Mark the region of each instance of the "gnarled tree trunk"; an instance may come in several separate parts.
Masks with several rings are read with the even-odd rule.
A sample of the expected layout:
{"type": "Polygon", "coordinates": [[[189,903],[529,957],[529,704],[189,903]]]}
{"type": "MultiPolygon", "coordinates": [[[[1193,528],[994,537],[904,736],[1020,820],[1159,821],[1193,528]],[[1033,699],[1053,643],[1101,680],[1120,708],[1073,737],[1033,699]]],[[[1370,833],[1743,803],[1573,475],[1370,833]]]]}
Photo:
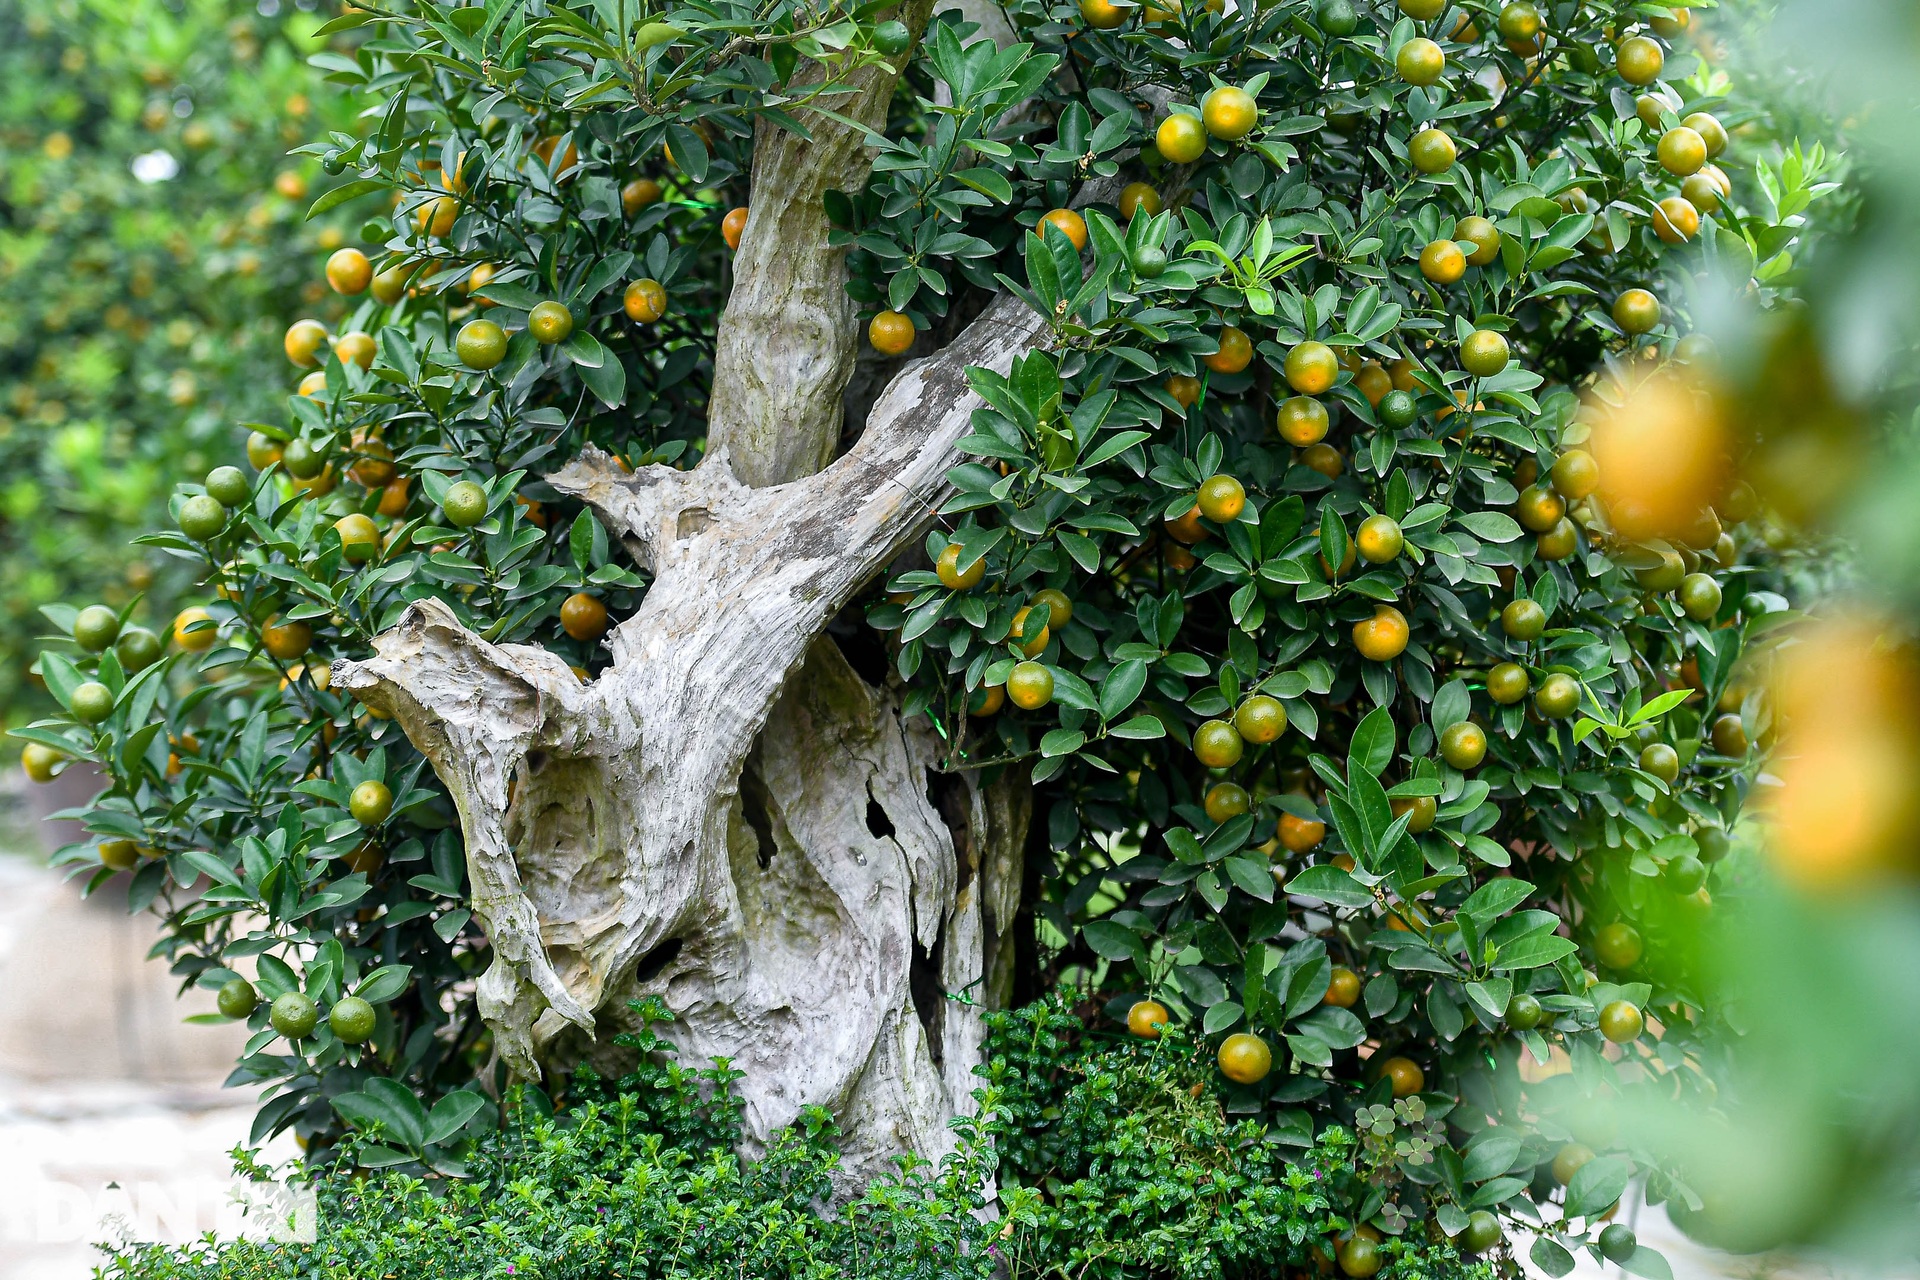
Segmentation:
{"type": "MultiPolygon", "coordinates": [[[[841,255],[828,247],[821,192],[861,185],[871,160],[843,126],[822,123],[814,141],[762,136],[736,287],[720,327],[709,453],[696,469],[625,472],[591,449],[548,480],[588,503],[652,579],[640,610],[612,633],[613,665],[590,685],[544,649],[486,644],[433,600],[414,605],[366,661],[340,665],[335,681],[395,717],[449,787],[461,814],[475,908],[494,949],[478,998],[502,1056],[524,1077],[605,1054],[635,994],[658,993],[680,1018],[668,1032],[689,1061],[725,1056],[739,1065],[751,1139],[762,1140],[809,1103],[831,1106],[848,1131],[849,1172],[867,1173],[904,1148],[933,1155],[950,1145],[945,1121],[966,1105],[982,1036],[977,1007],[1005,1000],[1029,806],[1023,786],[939,773],[930,732],[902,724],[894,694],[861,678],[825,631],[836,612],[922,532],[947,493],[943,477],[976,404],[964,374],[971,364],[1003,370],[1045,332],[1041,320],[1012,298],[999,298],[945,350],[904,368],[875,402],[857,444],[830,464],[857,339],[841,255]]],[[[838,110],[881,123],[894,78],[877,75],[838,110]]],[[[923,26],[930,0],[902,15],[923,26]]]]}

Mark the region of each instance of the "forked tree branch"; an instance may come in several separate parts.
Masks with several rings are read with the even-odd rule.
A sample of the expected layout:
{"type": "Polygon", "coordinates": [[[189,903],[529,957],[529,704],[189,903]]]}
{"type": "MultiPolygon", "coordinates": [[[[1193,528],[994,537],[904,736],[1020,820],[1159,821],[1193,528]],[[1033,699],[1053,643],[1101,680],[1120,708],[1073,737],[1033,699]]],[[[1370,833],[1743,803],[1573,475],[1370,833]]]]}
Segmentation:
{"type": "MultiPolygon", "coordinates": [[[[892,695],[860,680],[824,633],[828,621],[930,521],[951,491],[945,478],[978,405],[966,372],[976,365],[1002,373],[1045,338],[1047,322],[1015,297],[1002,294],[939,354],[907,365],[874,403],[857,445],[819,472],[756,488],[729,465],[725,431],[701,465],[686,473],[655,465],[630,474],[591,448],[548,479],[559,492],[584,499],[653,577],[639,610],[612,633],[613,665],[589,685],[544,649],[482,642],[439,601],[420,601],[375,642],[376,657],[337,665],[336,684],[392,715],[446,783],[461,814],[476,910],[494,946],[478,997],[502,1057],[526,1077],[582,1051],[637,987],[668,994],[688,1053],[757,1067],[742,1086],[752,1133],[764,1138],[806,1104],[828,1104],[846,1118],[866,1169],[901,1149],[944,1150],[946,1117],[965,1103],[982,1030],[971,1008],[914,998],[916,963],[944,990],[989,989],[1006,946],[1027,816],[1024,800],[988,796],[974,777],[956,782],[969,799],[954,807],[932,782],[938,744],[900,721],[892,695]]],[[[766,412],[816,413],[830,380],[789,387],[739,391],[766,412]]],[[[803,464],[767,455],[768,475],[803,464]]]]}
{"type": "MultiPolygon", "coordinates": [[[[523,1074],[538,1075],[541,1050],[568,1022],[585,1030],[636,961],[672,940],[717,934],[714,912],[727,913],[727,825],[745,761],[787,683],[830,618],[922,528],[948,492],[944,476],[977,403],[965,371],[976,364],[1003,372],[1045,332],[1042,319],[1012,296],[1002,296],[947,349],[904,370],[876,403],[857,447],[816,475],[767,489],[747,489],[722,466],[621,472],[609,457],[591,449],[549,479],[559,491],[586,500],[655,575],[641,607],[612,636],[613,667],[584,686],[557,656],[533,647],[489,645],[462,627],[439,601],[418,602],[376,644],[375,658],[338,665],[335,681],[396,719],[446,782],[461,812],[478,912],[495,946],[495,961],[480,987],[482,1006],[506,1058],[523,1074]]],[[[939,919],[930,901],[915,916],[939,919]]]]}

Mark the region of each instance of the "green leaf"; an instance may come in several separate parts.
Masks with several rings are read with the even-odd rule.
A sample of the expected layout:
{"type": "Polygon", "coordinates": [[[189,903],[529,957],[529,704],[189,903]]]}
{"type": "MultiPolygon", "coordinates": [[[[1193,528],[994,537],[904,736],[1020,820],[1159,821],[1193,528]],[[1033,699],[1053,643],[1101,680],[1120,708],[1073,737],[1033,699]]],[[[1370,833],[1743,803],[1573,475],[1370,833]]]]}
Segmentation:
{"type": "Polygon", "coordinates": [[[1146,684],[1148,669],[1143,661],[1133,659],[1119,663],[1100,685],[1099,709],[1102,720],[1111,721],[1133,704],[1146,684]]]}
{"type": "Polygon", "coordinates": [[[1628,725],[1636,725],[1656,718],[1686,701],[1695,691],[1687,686],[1662,693],[1642,706],[1628,721],[1628,725]]]}
{"type": "Polygon", "coordinates": [[[599,369],[609,357],[608,350],[591,334],[582,329],[573,332],[560,348],[576,366],[585,369],[599,369]]]}
{"type": "Polygon", "coordinates": [[[1512,993],[1512,981],[1502,978],[1493,978],[1483,982],[1466,983],[1464,988],[1470,1000],[1494,1019],[1499,1019],[1503,1016],[1512,993]]]}
{"type": "Polygon", "coordinates": [[[632,39],[632,46],[635,53],[641,53],[655,46],[669,44],[685,35],[685,31],[670,24],[659,22],[643,24],[636,30],[632,39]]]}
{"type": "Polygon", "coordinates": [[[1471,914],[1490,920],[1503,916],[1520,904],[1535,889],[1531,883],[1512,878],[1497,878],[1489,881],[1471,894],[1458,908],[1458,913],[1471,914]]]}
{"type": "Polygon", "coordinates": [[[1430,722],[1436,735],[1453,725],[1467,719],[1471,710],[1471,697],[1464,679],[1455,679],[1447,683],[1435,692],[1431,707],[1430,722]]]}
{"type": "Polygon", "coordinates": [[[1238,1023],[1244,1015],[1244,1009],[1239,1003],[1232,1001],[1222,1001],[1208,1007],[1202,1021],[1203,1032],[1208,1035],[1215,1035],[1238,1023]]]}
{"type": "Polygon", "coordinates": [[[1496,842],[1482,835],[1472,834],[1464,837],[1465,847],[1478,859],[1490,865],[1503,868],[1511,866],[1512,856],[1510,851],[1496,842]]]}
{"type": "Polygon", "coordinates": [[[411,967],[404,965],[389,965],[378,968],[361,980],[352,993],[374,1005],[391,999],[408,988],[411,977],[411,967]]]}
{"type": "Polygon", "coordinates": [[[1590,1218],[1604,1212],[1619,1199],[1624,1192],[1633,1170],[1632,1164],[1621,1156],[1601,1156],[1590,1161],[1579,1169],[1568,1186],[1565,1213],[1566,1218],[1590,1218]]]}
{"type": "Polygon", "coordinates": [[[466,1126],[468,1122],[488,1104],[488,1099],[474,1091],[463,1089],[444,1095],[433,1107],[429,1115],[425,1138],[428,1145],[444,1143],[466,1126]]]}
{"type": "Polygon", "coordinates": [[[1144,949],[1139,935],[1132,930],[1108,920],[1097,920],[1086,923],[1081,930],[1083,938],[1096,953],[1110,960],[1144,959],[1144,949]]]}
{"type": "Polygon", "coordinates": [[[217,883],[235,887],[243,885],[244,881],[233,869],[209,852],[197,850],[189,850],[177,855],[179,859],[217,883]]]}
{"type": "Polygon", "coordinates": [[[1322,517],[1318,536],[1321,558],[1336,571],[1344,563],[1349,545],[1349,538],[1343,523],[1330,504],[1322,507],[1322,517]]]}
{"type": "Polygon", "coordinates": [[[1396,746],[1395,725],[1387,707],[1379,707],[1366,716],[1356,728],[1349,748],[1349,781],[1358,770],[1377,777],[1391,764],[1396,746]]]}
{"type": "Polygon", "coordinates": [[[425,1144],[428,1118],[425,1110],[410,1089],[394,1080],[377,1076],[356,1092],[339,1096],[332,1101],[335,1111],[354,1127],[364,1130],[376,1124],[384,1126],[386,1135],[415,1151],[425,1144]]]}
{"type": "Polygon", "coordinates": [[[1119,432],[1107,439],[1079,464],[1082,470],[1088,470],[1105,462],[1152,437],[1146,432],[1130,430],[1119,432]]]}
{"type": "Polygon", "coordinates": [[[1534,1265],[1554,1280],[1569,1274],[1574,1269],[1574,1258],[1567,1249],[1545,1236],[1541,1236],[1534,1241],[1529,1256],[1534,1265]]]}
{"type": "Polygon", "coordinates": [[[601,403],[609,408],[617,408],[624,402],[626,393],[626,375],[624,365],[620,359],[609,354],[609,358],[597,366],[576,365],[576,371],[581,380],[601,403]]]}
{"type": "Polygon", "coordinates": [[[1312,1036],[1334,1050],[1342,1050],[1356,1047],[1367,1038],[1367,1030],[1360,1018],[1347,1009],[1323,1005],[1301,1020],[1298,1025],[1301,1032],[1312,1036]]]}
{"type": "Polygon", "coordinates": [[[1519,538],[1524,530],[1512,517],[1496,511],[1479,511],[1461,514],[1455,522],[1483,540],[1496,543],[1505,543],[1519,538]]]}
{"type": "Polygon", "coordinates": [[[1274,896],[1275,880],[1266,863],[1259,859],[1235,856],[1226,859],[1224,865],[1229,878],[1246,893],[1264,902],[1271,902],[1274,896]]]}
{"type": "Polygon", "coordinates": [[[1627,1273],[1649,1280],[1673,1280],[1673,1273],[1670,1265],[1664,1255],[1644,1244],[1639,1244],[1633,1254],[1618,1264],[1627,1273]]]}
{"type": "Polygon", "coordinates": [[[1139,715],[1108,729],[1108,735],[1115,738],[1145,740],[1163,738],[1166,732],[1163,723],[1154,715],[1139,715]]]}
{"type": "Polygon", "coordinates": [[[1524,1145],[1520,1134],[1505,1129],[1488,1128],[1476,1135],[1463,1157],[1463,1177],[1470,1182],[1482,1182],[1505,1174],[1512,1168],[1524,1145]]]}
{"type": "Polygon", "coordinates": [[[360,196],[388,189],[389,183],[379,179],[358,179],[330,189],[322,194],[312,203],[306,215],[309,220],[360,196]]]}
{"type": "Polygon", "coordinates": [[[1543,967],[1578,951],[1578,946],[1570,940],[1543,931],[1521,936],[1499,947],[1491,967],[1496,970],[1511,970],[1543,967]]]}
{"type": "Polygon", "coordinates": [[[1470,1208],[1488,1208],[1505,1202],[1526,1189],[1529,1184],[1526,1180],[1513,1177],[1501,1177],[1490,1180],[1475,1193],[1470,1202],[1470,1208]]]}
{"type": "Polygon", "coordinates": [[[1068,755],[1076,751],[1087,742],[1086,734],[1078,730],[1054,729],[1045,734],[1040,744],[1040,752],[1043,757],[1050,757],[1068,755]]]}
{"type": "Polygon", "coordinates": [[[1286,890],[1290,894],[1318,899],[1337,906],[1358,907],[1370,904],[1374,895],[1345,871],[1330,864],[1319,864],[1306,868],[1287,883],[1286,890]]]}

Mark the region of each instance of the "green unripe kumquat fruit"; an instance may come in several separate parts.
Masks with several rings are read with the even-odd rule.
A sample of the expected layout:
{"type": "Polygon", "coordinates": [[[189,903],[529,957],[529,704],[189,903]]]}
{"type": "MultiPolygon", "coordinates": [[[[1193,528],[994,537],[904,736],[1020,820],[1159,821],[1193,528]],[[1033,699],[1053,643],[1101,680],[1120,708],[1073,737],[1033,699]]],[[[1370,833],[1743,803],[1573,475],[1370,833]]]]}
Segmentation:
{"type": "Polygon", "coordinates": [[[1547,616],[1543,607],[1532,599],[1522,598],[1511,601],[1503,607],[1500,618],[1502,629],[1508,637],[1528,643],[1538,640],[1544,632],[1547,620],[1547,616]]]}
{"type": "Polygon", "coordinates": [[[1498,257],[1502,241],[1501,233],[1492,221],[1482,216],[1468,216],[1457,221],[1451,238],[1466,251],[1468,264],[1475,266],[1488,266],[1498,257]]]}
{"type": "Polygon", "coordinates": [[[275,998],[270,1008],[269,1018],[272,1028],[291,1042],[308,1038],[318,1025],[319,1016],[317,1007],[311,999],[299,992],[287,992],[275,998]]]}
{"type": "Polygon", "coordinates": [[[494,321],[476,318],[463,325],[456,337],[455,352],[463,364],[476,371],[490,370],[500,364],[507,352],[508,340],[505,331],[494,321]]]}
{"type": "Polygon", "coordinates": [[[1051,673],[1043,664],[1032,661],[1022,661],[1013,668],[1006,682],[1007,695],[1020,709],[1033,710],[1045,706],[1052,700],[1055,682],[1051,673]]]}
{"type": "Polygon", "coordinates": [[[1495,702],[1502,705],[1510,705],[1521,701],[1531,690],[1530,678],[1525,668],[1516,663],[1503,662],[1490,669],[1486,679],[1486,686],[1489,697],[1495,702]]]}
{"type": "Polygon", "coordinates": [[[220,466],[208,473],[204,486],[208,495],[227,507],[238,507],[246,504],[252,496],[252,488],[245,475],[239,468],[232,466],[220,466]]]}
{"type": "Polygon", "coordinates": [[[145,627],[132,626],[124,629],[115,641],[114,650],[124,670],[130,673],[139,671],[160,660],[164,656],[165,644],[158,635],[145,627]]]}
{"type": "Polygon", "coordinates": [[[376,826],[386,821],[392,812],[393,804],[393,793],[384,783],[377,780],[366,780],[357,785],[350,794],[349,807],[352,817],[364,827],[376,826]]]}
{"type": "Polygon", "coordinates": [[[1458,282],[1465,276],[1468,260],[1467,255],[1455,241],[1448,239],[1431,241],[1421,250],[1418,262],[1421,273],[1429,281],[1438,285],[1450,285],[1458,282]]]}
{"type": "Polygon", "coordinates": [[[1617,921],[1602,927],[1595,936],[1594,945],[1595,954],[1603,966],[1618,970],[1630,969],[1638,962],[1644,951],[1644,943],[1639,931],[1627,922],[1617,921]]]}
{"type": "Polygon", "coordinates": [[[1638,1250],[1637,1236],[1633,1229],[1621,1223],[1610,1223],[1602,1229],[1598,1238],[1598,1246],[1604,1258],[1618,1265],[1624,1265],[1638,1250]]]}
{"type": "Polygon", "coordinates": [[[1354,544],[1360,557],[1372,564],[1386,564],[1396,559],[1404,549],[1405,539],[1401,526],[1388,515],[1376,513],[1362,521],[1355,535],[1354,544]]]}
{"type": "Polygon", "coordinates": [[[380,547],[380,532],[370,517],[361,513],[351,513],[335,521],[334,528],[341,541],[343,558],[352,563],[364,563],[374,558],[380,547]]]}
{"type": "Polygon", "coordinates": [[[1705,884],[1708,874],[1707,865],[1699,858],[1691,854],[1682,854],[1669,861],[1663,874],[1663,878],[1668,888],[1677,895],[1685,896],[1695,893],[1705,884]]]}
{"type": "Polygon", "coordinates": [[[1673,784],[1679,776],[1681,764],[1677,751],[1670,745],[1656,742],[1645,745],[1638,758],[1638,767],[1669,785],[1673,784]]]}
{"type": "Polygon", "coordinates": [[[21,754],[21,763],[23,771],[30,780],[36,783],[46,783],[53,780],[69,757],[55,748],[42,743],[30,742],[23,747],[21,754]]]}
{"type": "Polygon", "coordinates": [[[1246,491],[1237,479],[1231,475],[1217,474],[1204,481],[1198,491],[1197,502],[1202,515],[1215,523],[1226,524],[1236,520],[1246,506],[1246,491]]]}
{"type": "Polygon", "coordinates": [[[1476,768],[1484,760],[1488,745],[1486,733],[1480,726],[1469,721],[1461,721],[1450,726],[1441,733],[1439,741],[1441,755],[1450,766],[1463,772],[1476,768]]]}
{"type": "Polygon", "coordinates": [[[370,1039],[375,1029],[377,1017],[374,1007],[364,999],[349,995],[335,1001],[328,1014],[328,1024],[335,1037],[345,1044],[358,1045],[370,1039]]]}
{"type": "Polygon", "coordinates": [[[1570,449],[1555,461],[1550,471],[1552,485],[1568,501],[1578,501],[1588,496],[1598,487],[1599,479],[1598,465],[1591,453],[1583,449],[1570,449]]]}
{"type": "Polygon", "coordinates": [[[1257,1083],[1269,1074],[1273,1064],[1273,1055],[1267,1043],[1259,1036],[1243,1032],[1228,1036],[1218,1051],[1218,1063],[1222,1074],[1235,1083],[1249,1085],[1257,1083]]]}
{"type": "Polygon", "coordinates": [[[228,512],[225,506],[210,495],[202,494],[189,497],[182,502],[179,510],[178,524],[184,534],[195,541],[204,542],[218,535],[225,526],[228,512]]]}
{"type": "Polygon", "coordinates": [[[1287,730],[1288,718],[1284,706],[1278,699],[1265,694],[1257,694],[1245,700],[1236,711],[1233,726],[1243,740],[1258,745],[1274,742],[1287,730]]]}
{"type": "Polygon", "coordinates": [[[1378,1274],[1385,1262],[1385,1257],[1376,1241],[1357,1234],[1338,1245],[1336,1256],[1341,1272],[1352,1280],[1365,1280],[1378,1274]]]}
{"type": "Polygon", "coordinates": [[[456,482],[447,489],[441,504],[442,510],[449,523],[457,528],[469,528],[481,522],[487,514],[489,499],[486,490],[476,482],[463,480],[456,482]]]}
{"type": "Polygon", "coordinates": [[[1416,170],[1423,174],[1434,175],[1450,169],[1457,159],[1458,151],[1454,140],[1441,129],[1429,127],[1414,135],[1408,144],[1409,159],[1416,170]]]}
{"type": "Polygon", "coordinates": [[[248,1017],[258,1005],[258,993],[252,984],[243,978],[235,977],[222,986],[217,995],[217,1006],[220,1013],[227,1018],[236,1020],[248,1017]]]}
{"type": "Polygon", "coordinates": [[[1656,149],[1661,166],[1670,174],[1683,178],[1698,172],[1708,160],[1707,147],[1704,139],[1694,129],[1681,125],[1668,130],[1661,136],[1656,149]]]}
{"type": "Polygon", "coordinates": [[[1603,1007],[1599,1015],[1599,1026],[1602,1034],[1610,1043],[1621,1044],[1628,1043],[1638,1038],[1644,1031],[1644,1015],[1638,1006],[1627,1000],[1616,1000],[1603,1007]]]}
{"type": "Polygon", "coordinates": [[[1377,411],[1382,423],[1390,428],[1401,430],[1411,426],[1418,418],[1417,401],[1408,391],[1396,389],[1383,396],[1377,411]]]}
{"type": "Polygon", "coordinates": [[[71,695],[70,710],[75,719],[86,725],[95,725],[107,719],[113,713],[115,697],[109,686],[97,681],[86,681],[75,687],[71,695]]]}
{"type": "Polygon", "coordinates": [[[1232,86],[1220,86],[1207,93],[1201,103],[1203,125],[1209,135],[1227,141],[1237,141],[1252,131],[1258,121],[1259,111],[1254,99],[1245,90],[1232,86]]]}
{"type": "Polygon", "coordinates": [[[551,345],[565,341],[572,333],[574,322],[571,312],[563,303],[548,299],[536,305],[528,315],[528,329],[541,345],[551,345]]]}
{"type": "Polygon", "coordinates": [[[1209,789],[1204,799],[1203,808],[1209,819],[1219,825],[1251,811],[1251,798],[1245,788],[1230,782],[1221,782],[1209,789]]]}
{"type": "Polygon", "coordinates": [[[1359,976],[1350,969],[1335,966],[1331,971],[1328,988],[1323,998],[1322,1004],[1343,1008],[1351,1008],[1359,999],[1362,989],[1359,976]]]}
{"type": "Polygon", "coordinates": [[[981,556],[963,570],[960,566],[960,558],[965,549],[958,542],[947,544],[936,560],[935,571],[941,584],[951,590],[964,590],[972,587],[983,581],[986,571],[986,558],[981,556]]]}
{"type": "Polygon", "coordinates": [[[1710,621],[1718,614],[1723,600],[1723,593],[1718,583],[1709,574],[1697,572],[1683,578],[1677,590],[1677,597],[1686,615],[1697,621],[1710,621]]]}
{"type": "Polygon", "coordinates": [[[1564,673],[1552,673],[1542,682],[1534,696],[1535,707],[1546,719],[1565,719],[1573,715],[1578,706],[1580,694],[1580,684],[1571,676],[1564,673]]]}
{"type": "Polygon", "coordinates": [[[1208,768],[1228,768],[1239,762],[1244,752],[1244,741],[1233,725],[1225,720],[1207,720],[1196,729],[1193,738],[1193,748],[1196,758],[1208,768]]]}
{"type": "Polygon", "coordinates": [[[1331,389],[1339,373],[1339,361],[1332,348],[1321,342],[1310,340],[1296,345],[1290,349],[1284,361],[1283,372],[1290,387],[1302,396],[1320,395],[1331,389]]]}
{"type": "Polygon", "coordinates": [[[1208,129],[1199,117],[1185,112],[1176,112],[1164,118],[1156,130],[1155,144],[1160,153],[1169,161],[1176,164],[1191,164],[1206,152],[1208,129]]]}
{"type": "Polygon", "coordinates": [[[1498,1219],[1493,1213],[1485,1210],[1475,1210],[1469,1215],[1468,1224],[1461,1234],[1460,1241],[1468,1253],[1483,1253],[1495,1247],[1503,1238],[1498,1219]]]}
{"type": "Polygon", "coordinates": [[[1579,1170],[1595,1158],[1595,1151],[1580,1143],[1569,1143],[1562,1146],[1551,1163],[1551,1172],[1554,1180],[1564,1186],[1570,1183],[1579,1170]]]}
{"type": "Polygon", "coordinates": [[[1424,37],[1415,37],[1402,45],[1395,57],[1395,67],[1400,78],[1410,84],[1423,87],[1434,84],[1445,71],[1446,59],[1441,47],[1433,41],[1424,37]]]}
{"type": "Polygon", "coordinates": [[[1664,52],[1657,42],[1645,36],[1636,36],[1623,41],[1616,50],[1615,66],[1618,74],[1630,84],[1644,86],[1658,80],[1664,67],[1664,52]]]}
{"type": "Polygon", "coordinates": [[[1649,332],[1660,324],[1662,308],[1658,300],[1650,291],[1639,288],[1631,288],[1620,294],[1612,306],[1612,318],[1625,333],[1635,336],[1649,332]]]}
{"type": "Polygon", "coordinates": [[[78,612],[72,627],[73,640],[84,650],[95,653],[102,652],[114,643],[121,630],[120,618],[114,610],[106,606],[97,604],[88,606],[78,612]]]}
{"type": "Polygon", "coordinates": [[[1505,336],[1496,331],[1481,329],[1473,332],[1461,343],[1460,362],[1462,368],[1477,377],[1492,377],[1503,371],[1510,362],[1510,346],[1505,336]]]}

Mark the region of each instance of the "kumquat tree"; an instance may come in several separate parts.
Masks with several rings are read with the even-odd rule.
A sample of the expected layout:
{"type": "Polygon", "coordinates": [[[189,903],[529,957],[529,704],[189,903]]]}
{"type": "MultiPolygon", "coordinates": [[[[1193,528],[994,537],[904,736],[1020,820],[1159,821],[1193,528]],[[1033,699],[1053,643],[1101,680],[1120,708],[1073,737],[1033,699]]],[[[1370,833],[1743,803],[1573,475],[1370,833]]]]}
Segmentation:
{"type": "MultiPolygon", "coordinates": [[[[1612,1214],[1631,1184],[1686,1223],[1714,1216],[1688,1168],[1642,1149],[1609,1122],[1608,1101],[1637,1093],[1708,1102],[1735,1031],[1700,977],[1696,941],[1774,726],[1759,669],[1812,568],[1748,481],[1758,437],[1699,312],[1726,291],[1790,315],[1811,205],[1836,189],[1829,153],[1780,138],[1716,59],[1711,7],[1602,0],[977,3],[701,0],[364,0],[331,19],[314,62],[358,121],[299,147],[329,177],[312,216],[365,218],[357,242],[310,266],[344,302],[285,331],[291,394],[142,541],[192,567],[204,591],[161,638],[93,605],[40,660],[62,713],[18,732],[34,777],[90,760],[108,779],[65,862],[163,915],[172,967],[254,1031],[235,1077],[265,1090],[256,1137],[291,1128],[323,1161],[515,1186],[498,1126],[528,1125],[630,1071],[707,1118],[674,1128],[778,1166],[812,1133],[840,1201],[874,1179],[957,1206],[929,1251],[1022,1275],[1191,1276],[1568,1273],[1578,1250],[1660,1280],[1668,1264],[1612,1214]],[[947,1161],[944,1175],[888,1172],[905,1152],[947,1161]],[[1127,1167],[1165,1203],[1128,1209],[1127,1167]]],[[[517,1274],[684,1274],[550,1253],[517,1274]]]]}

